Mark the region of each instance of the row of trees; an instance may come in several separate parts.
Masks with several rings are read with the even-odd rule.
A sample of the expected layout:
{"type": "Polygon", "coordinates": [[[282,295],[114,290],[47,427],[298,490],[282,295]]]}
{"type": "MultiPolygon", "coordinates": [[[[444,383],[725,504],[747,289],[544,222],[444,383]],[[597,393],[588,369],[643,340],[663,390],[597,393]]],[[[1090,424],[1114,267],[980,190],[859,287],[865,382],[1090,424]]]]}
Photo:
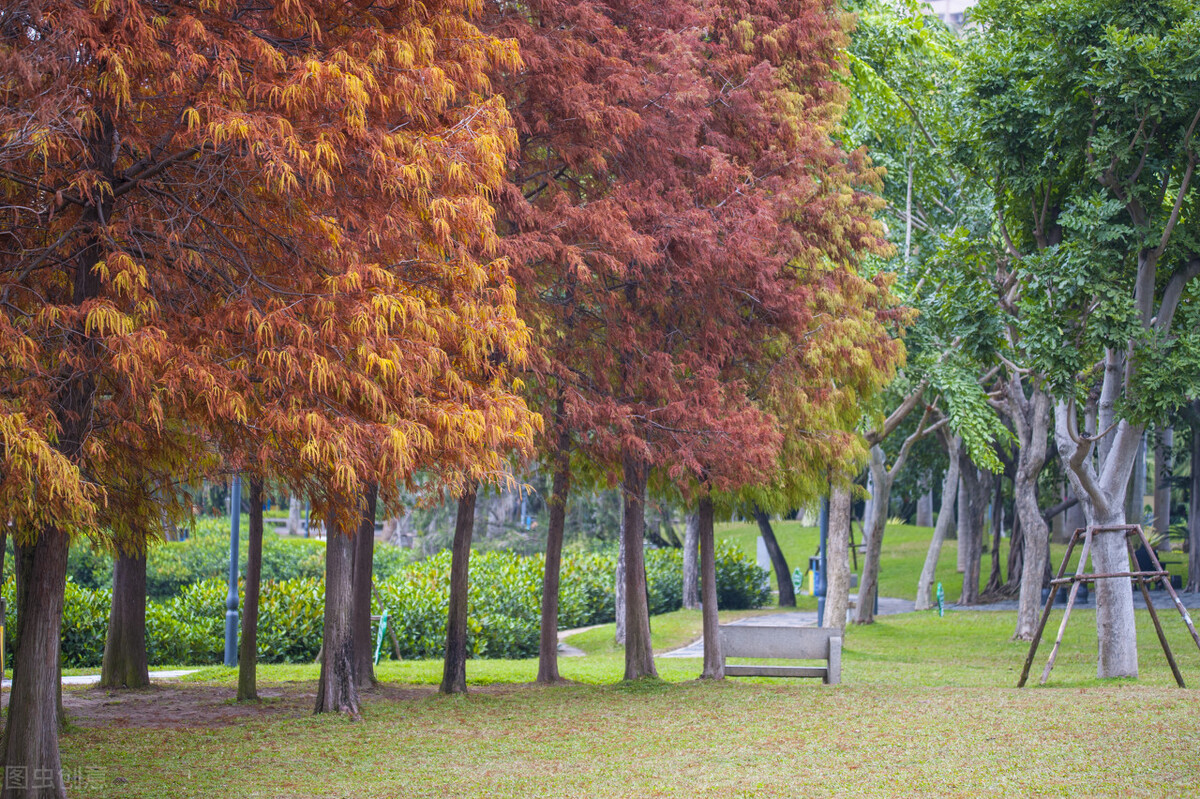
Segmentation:
{"type": "Polygon", "coordinates": [[[444,691],[465,691],[466,578],[478,487],[509,480],[514,462],[533,459],[553,471],[540,680],[557,680],[554,640],[563,515],[573,483],[621,483],[627,678],[654,675],[641,553],[648,484],[698,509],[707,626],[715,625],[712,530],[714,509],[745,501],[752,485],[774,486],[752,501],[794,504],[823,489],[833,464],[853,462],[859,404],[889,380],[903,352],[889,279],[859,274],[862,255],[887,250],[875,213],[879,174],[834,138],[847,93],[838,78],[844,19],[833,3],[547,2],[513,3],[240,3],[33,0],[0,15],[0,60],[5,74],[0,139],[0,356],[5,379],[0,415],[2,516],[16,545],[18,625],[12,695],[0,762],[56,777],[44,796],[64,795],[57,743],[58,644],[68,544],[80,534],[101,538],[119,552],[104,682],[124,686],[144,681],[144,547],[189,511],[181,486],[232,471],[244,475],[252,508],[238,697],[252,699],[263,488],[267,481],[308,497],[327,529],[325,629],[316,711],[359,712],[358,689],[370,685],[370,556],[377,504],[396,510],[407,495],[458,498],[444,691]]]}

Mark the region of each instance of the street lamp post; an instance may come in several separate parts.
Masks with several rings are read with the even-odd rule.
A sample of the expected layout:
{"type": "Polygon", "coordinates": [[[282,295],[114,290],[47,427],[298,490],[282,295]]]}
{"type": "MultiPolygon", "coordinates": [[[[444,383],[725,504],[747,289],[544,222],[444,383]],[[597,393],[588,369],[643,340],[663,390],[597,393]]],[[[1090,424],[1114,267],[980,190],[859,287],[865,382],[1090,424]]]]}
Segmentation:
{"type": "Polygon", "coordinates": [[[228,580],[228,593],[226,602],[224,662],[226,667],[237,666],[238,603],[239,537],[241,494],[240,476],[235,475],[232,480],[230,517],[231,523],[230,550],[230,560],[228,580]]]}

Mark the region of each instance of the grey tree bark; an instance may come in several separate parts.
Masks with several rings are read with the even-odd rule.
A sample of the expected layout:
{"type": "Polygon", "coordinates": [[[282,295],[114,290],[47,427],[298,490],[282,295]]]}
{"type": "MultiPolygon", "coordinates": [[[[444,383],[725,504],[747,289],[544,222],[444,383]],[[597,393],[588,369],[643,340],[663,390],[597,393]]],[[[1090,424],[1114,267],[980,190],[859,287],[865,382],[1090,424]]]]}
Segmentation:
{"type": "MultiPolygon", "coordinates": [[[[1165,426],[1155,435],[1154,501],[1154,529],[1166,536],[1171,524],[1170,508],[1171,500],[1171,488],[1170,481],[1172,473],[1173,427],[1165,426]]],[[[1170,537],[1165,537],[1161,549],[1167,551],[1171,549],[1170,537]]]]}
{"type": "Polygon", "coordinates": [[[146,587],[146,551],[131,553],[118,549],[114,559],[112,601],[101,670],[100,687],[108,689],[125,689],[144,688],[149,686],[145,630],[146,587]]]}
{"type": "Polygon", "coordinates": [[[446,694],[467,692],[465,665],[467,654],[467,635],[469,558],[475,518],[476,488],[472,487],[459,498],[453,543],[446,647],[445,648],[443,677],[439,690],[446,694]]]}
{"type": "Polygon", "coordinates": [[[287,534],[290,536],[298,536],[301,532],[301,524],[303,512],[303,501],[297,495],[290,495],[289,500],[289,510],[287,526],[287,534]]]}
{"type": "Polygon", "coordinates": [[[353,635],[355,680],[359,690],[370,689],[377,685],[374,669],[374,641],[372,635],[371,603],[373,591],[373,560],[375,537],[375,521],[378,493],[378,485],[370,484],[364,490],[362,499],[364,504],[358,529],[353,542],[353,635]]]}
{"type": "Polygon", "coordinates": [[[783,607],[796,607],[795,591],[789,566],[775,536],[770,517],[755,504],[753,514],[767,550],[775,573],[779,591],[778,606],[783,607]]]}
{"type": "Polygon", "coordinates": [[[830,490],[828,523],[826,600],[823,627],[843,628],[846,623],[849,600],[850,580],[849,539],[851,516],[851,497],[849,483],[834,483],[830,490]]]}
{"type": "Polygon", "coordinates": [[[1031,387],[1028,396],[1020,375],[1012,375],[1005,384],[1008,413],[1012,421],[1017,440],[1017,467],[1013,482],[1015,511],[1019,519],[1023,544],[1018,614],[1014,640],[1032,640],[1041,608],[1042,577],[1049,559],[1049,527],[1040,510],[1037,493],[1038,478],[1046,462],[1050,419],[1050,397],[1036,381],[1031,387]]]}
{"type": "Polygon", "coordinates": [[[618,553],[614,585],[615,629],[615,642],[624,646],[626,640],[626,586],[627,550],[625,530],[626,519],[623,508],[618,543],[618,553]]]}
{"type": "Polygon", "coordinates": [[[248,537],[248,551],[244,583],[243,613],[238,656],[239,671],[237,697],[238,702],[258,699],[256,679],[257,653],[257,627],[259,612],[259,602],[263,536],[263,511],[264,489],[262,477],[251,477],[248,485],[250,507],[248,537]]]}
{"type": "Polygon", "coordinates": [[[625,680],[631,680],[658,676],[653,659],[644,560],[645,497],[649,466],[633,453],[626,451],[623,456],[623,539],[625,546],[625,680]]]}
{"type": "MultiPolygon", "coordinates": [[[[932,488],[921,494],[918,499],[916,513],[916,526],[931,527],[934,525],[933,514],[933,495],[932,488]]],[[[928,478],[932,480],[932,475],[928,478]]]]}
{"type": "Polygon", "coordinates": [[[977,468],[964,448],[960,455],[960,472],[964,493],[959,497],[960,519],[965,526],[959,529],[959,548],[965,550],[963,578],[959,604],[967,605],[978,604],[984,520],[990,497],[990,475],[977,468]]]}
{"type": "Polygon", "coordinates": [[[956,521],[955,510],[959,484],[960,465],[959,456],[962,445],[961,438],[943,429],[939,434],[947,451],[949,465],[943,480],[941,505],[931,540],[918,582],[915,610],[927,610],[934,606],[933,585],[935,580],[937,564],[943,544],[956,521]]]}
{"type": "Polygon", "coordinates": [[[563,402],[560,397],[558,407],[559,431],[550,499],[540,624],[538,683],[551,684],[561,681],[557,662],[560,576],[567,500],[570,488],[570,434],[562,424],[563,402]]]}
{"type": "Polygon", "coordinates": [[[320,673],[314,713],[343,713],[358,717],[360,711],[360,699],[354,672],[353,623],[353,539],[343,525],[326,522],[326,563],[324,624],[320,673]]]}
{"type": "Polygon", "coordinates": [[[968,531],[970,526],[969,519],[969,505],[965,502],[966,492],[965,483],[960,470],[960,481],[958,485],[957,495],[959,499],[956,511],[955,537],[957,541],[956,556],[956,570],[960,575],[965,571],[969,552],[968,546],[964,542],[964,532],[968,531]]]}
{"type": "Polygon", "coordinates": [[[1143,433],[1139,442],[1130,479],[1130,486],[1126,501],[1126,524],[1142,524],[1145,509],[1144,502],[1147,485],[1147,463],[1146,459],[1147,443],[1147,435],[1143,433]]]}
{"type": "Polygon", "coordinates": [[[683,595],[682,599],[683,607],[689,609],[696,609],[700,607],[699,583],[699,516],[695,512],[687,515],[683,551],[683,595]]]}
{"type": "Polygon", "coordinates": [[[702,679],[724,679],[724,670],[719,632],[718,609],[718,598],[716,584],[715,560],[714,511],[711,495],[706,494],[700,499],[697,511],[701,554],[701,576],[703,603],[703,654],[702,679]]]}

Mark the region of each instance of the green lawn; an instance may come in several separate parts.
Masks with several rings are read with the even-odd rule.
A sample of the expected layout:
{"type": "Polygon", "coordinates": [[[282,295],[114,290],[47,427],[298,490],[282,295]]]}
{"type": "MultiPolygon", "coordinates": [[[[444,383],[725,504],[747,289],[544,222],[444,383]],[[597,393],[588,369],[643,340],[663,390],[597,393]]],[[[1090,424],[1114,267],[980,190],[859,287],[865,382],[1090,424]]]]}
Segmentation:
{"type": "MultiPolygon", "coordinates": [[[[536,661],[473,661],[467,665],[473,693],[466,697],[438,697],[439,661],[382,664],[383,689],[367,696],[361,721],[310,715],[316,666],[265,666],[259,675],[266,702],[248,707],[232,703],[234,672],[213,667],[178,685],[130,694],[67,690],[74,725],[62,738],[65,765],[85,777],[73,797],[708,796],[1179,796],[1200,794],[1200,692],[1174,688],[1145,613],[1140,614],[1141,680],[1100,683],[1094,676],[1094,615],[1082,610],[1073,619],[1049,686],[1019,690],[1014,687],[1027,646],[1008,640],[1015,614],[979,612],[910,614],[847,630],[842,686],[821,686],[817,681],[729,680],[719,684],[696,681],[699,660],[658,659],[661,681],[621,684],[622,656],[611,644],[611,625],[574,637],[589,656],[560,659],[562,674],[577,683],[549,689],[528,685],[536,673],[536,661]]],[[[699,614],[682,611],[653,619],[657,649],[673,648],[699,632],[699,614]]],[[[1200,656],[1178,618],[1164,617],[1185,677],[1200,686],[1200,656]]]]}
{"type": "MultiPolygon", "coordinates": [[[[887,525],[880,564],[880,596],[915,599],[917,584],[933,529],[908,525],[887,525]]],[[[773,522],[773,528],[790,568],[807,567],[808,558],[816,553],[819,537],[816,527],[803,527],[796,521],[773,522]]],[[[952,602],[961,595],[962,575],[956,570],[957,540],[947,540],[942,548],[935,579],[943,583],[947,601],[952,602]]],[[[717,537],[735,544],[752,558],[756,557],[756,540],[759,534],[757,525],[751,522],[718,524],[715,531],[717,537]]],[[[1174,574],[1180,575],[1186,585],[1187,567],[1186,556],[1176,553],[1169,556],[1167,567],[1174,574]]],[[[1061,562],[1067,546],[1060,544],[1051,544],[1051,566],[1056,572],[1061,562]]],[[[981,589],[986,583],[991,569],[991,555],[989,551],[983,555],[980,582],[981,589]]],[[[799,609],[816,609],[815,600],[809,597],[797,597],[799,609]]],[[[1006,568],[1009,542],[1006,538],[1001,540],[1001,570],[1006,568]]],[[[855,524],[855,541],[861,543],[858,528],[855,524]]],[[[778,589],[773,572],[771,576],[772,587],[778,589]]],[[[863,556],[859,553],[858,560],[860,574],[863,556]]],[[[1072,561],[1077,559],[1078,547],[1072,561]]]]}

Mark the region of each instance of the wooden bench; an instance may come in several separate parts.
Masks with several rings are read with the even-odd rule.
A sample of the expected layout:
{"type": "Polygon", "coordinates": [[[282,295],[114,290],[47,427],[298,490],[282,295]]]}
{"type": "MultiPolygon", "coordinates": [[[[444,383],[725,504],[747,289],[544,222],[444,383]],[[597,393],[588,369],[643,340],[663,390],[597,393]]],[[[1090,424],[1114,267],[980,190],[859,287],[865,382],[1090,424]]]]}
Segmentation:
{"type": "Polygon", "coordinates": [[[840,680],[842,633],[840,629],[805,627],[788,627],[745,625],[720,625],[722,663],[726,676],[820,677],[827,684],[838,684],[840,680]],[[731,657],[740,658],[802,659],[827,661],[825,666],[729,665],[724,660],[731,657]]]}

